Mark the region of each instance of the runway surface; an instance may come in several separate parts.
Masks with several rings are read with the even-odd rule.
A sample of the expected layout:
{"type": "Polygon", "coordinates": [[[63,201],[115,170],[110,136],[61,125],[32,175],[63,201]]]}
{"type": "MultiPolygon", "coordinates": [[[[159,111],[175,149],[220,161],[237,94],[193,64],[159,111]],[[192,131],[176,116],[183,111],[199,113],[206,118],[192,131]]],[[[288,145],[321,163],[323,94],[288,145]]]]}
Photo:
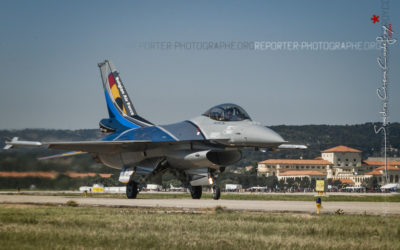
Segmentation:
{"type": "MultiPolygon", "coordinates": [[[[72,200],[76,201],[80,205],[116,207],[157,207],[168,208],[197,209],[212,208],[218,206],[231,210],[245,210],[254,211],[277,212],[289,212],[312,213],[316,213],[316,207],[315,202],[307,201],[264,201],[242,200],[219,200],[203,199],[199,200],[187,199],[129,199],[107,198],[97,198],[70,196],[46,196],[24,195],[0,195],[0,203],[40,204],[52,203],[61,204],[66,204],[67,201],[72,200]]],[[[322,205],[323,206],[322,213],[333,213],[340,208],[347,214],[360,214],[383,215],[400,215],[400,203],[394,202],[323,202],[322,205]]]]}

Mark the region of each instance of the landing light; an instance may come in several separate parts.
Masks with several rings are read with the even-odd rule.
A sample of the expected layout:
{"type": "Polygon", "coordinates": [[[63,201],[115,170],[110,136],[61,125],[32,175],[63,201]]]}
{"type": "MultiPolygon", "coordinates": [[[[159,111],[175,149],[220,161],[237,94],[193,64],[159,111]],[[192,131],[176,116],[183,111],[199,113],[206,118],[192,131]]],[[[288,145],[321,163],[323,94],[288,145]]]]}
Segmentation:
{"type": "Polygon", "coordinates": [[[208,177],[210,178],[208,180],[210,185],[213,185],[214,183],[214,181],[212,177],[208,177]]]}

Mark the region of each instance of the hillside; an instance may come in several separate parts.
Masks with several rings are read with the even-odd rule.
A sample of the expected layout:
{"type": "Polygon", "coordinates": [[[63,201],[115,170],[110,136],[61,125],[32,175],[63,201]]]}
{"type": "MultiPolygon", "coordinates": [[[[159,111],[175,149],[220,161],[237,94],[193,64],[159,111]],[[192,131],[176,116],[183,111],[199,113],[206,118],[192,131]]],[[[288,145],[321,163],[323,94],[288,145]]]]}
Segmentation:
{"type": "MultiPolygon", "coordinates": [[[[287,125],[271,126],[270,128],[279,133],[285,139],[294,144],[304,144],[308,146],[308,150],[301,151],[289,150],[263,153],[252,150],[245,150],[243,160],[236,164],[238,166],[253,165],[258,161],[268,158],[313,158],[320,156],[320,152],[325,149],[339,145],[344,145],[356,148],[363,151],[363,158],[370,156],[378,156],[381,154],[382,142],[382,136],[375,134],[373,129],[374,123],[368,123],[356,125],[309,125],[293,126],[287,125]]],[[[27,150],[22,149],[10,151],[0,151],[0,171],[13,169],[18,171],[27,170],[50,170],[57,165],[62,171],[66,169],[72,171],[104,171],[109,169],[93,162],[90,156],[85,155],[62,159],[39,162],[31,160],[38,156],[50,155],[58,152],[46,150],[27,150]],[[5,162],[15,162],[11,166],[5,162]]],[[[96,140],[101,138],[102,136],[98,129],[66,130],[27,129],[23,130],[0,130],[0,138],[11,137],[16,136],[24,140],[57,141],[96,140]]],[[[392,150],[389,155],[396,156],[400,147],[400,123],[393,123],[390,125],[389,144],[392,150]]],[[[4,148],[4,140],[0,139],[0,147],[4,148]]]]}
{"type": "MultiPolygon", "coordinates": [[[[270,127],[291,143],[306,144],[309,148],[303,151],[293,150],[277,151],[264,153],[249,149],[243,150],[243,159],[227,169],[219,178],[218,183],[241,183],[245,187],[262,184],[265,180],[256,177],[255,170],[245,174],[234,174],[232,171],[248,165],[256,166],[259,161],[269,158],[313,158],[320,156],[320,152],[325,149],[339,145],[344,145],[362,150],[364,159],[370,156],[377,156],[381,155],[382,137],[374,133],[372,122],[367,124],[338,126],[330,125],[315,125],[293,126],[282,125],[270,127]]],[[[70,171],[77,172],[112,173],[111,183],[116,183],[119,175],[119,170],[109,168],[95,162],[90,155],[84,155],[50,160],[38,161],[36,157],[56,154],[60,152],[49,150],[35,150],[19,149],[6,151],[0,149],[0,171],[47,171],[66,172],[70,171]]],[[[66,130],[26,129],[24,130],[0,130],[0,138],[17,136],[23,140],[58,141],[95,140],[102,138],[102,134],[96,129],[74,130],[76,131],[66,130]]],[[[105,181],[91,178],[79,179],[72,179],[66,176],[60,176],[55,179],[29,178],[0,178],[0,188],[29,187],[32,183],[41,188],[63,189],[68,188],[77,188],[79,185],[105,181]]],[[[392,123],[389,138],[391,149],[390,156],[397,156],[400,148],[400,123],[392,123]]],[[[168,174],[163,179],[165,183],[181,184],[172,175],[168,174]]],[[[0,143],[1,148],[5,145],[2,139],[0,143]]]]}
{"type": "MultiPolygon", "coordinates": [[[[237,164],[238,166],[255,165],[259,161],[269,158],[297,158],[312,159],[321,155],[320,151],[339,145],[344,145],[358,149],[362,151],[362,155],[364,159],[370,156],[380,156],[383,145],[382,135],[376,135],[373,128],[374,123],[367,123],[356,125],[310,125],[294,126],[282,125],[269,127],[277,132],[286,140],[294,144],[304,144],[308,146],[308,149],[303,151],[289,150],[266,153],[255,152],[254,150],[245,150],[243,159],[237,164]]],[[[393,123],[390,127],[390,133],[388,139],[391,150],[388,156],[398,156],[400,148],[400,123],[393,123]]]]}

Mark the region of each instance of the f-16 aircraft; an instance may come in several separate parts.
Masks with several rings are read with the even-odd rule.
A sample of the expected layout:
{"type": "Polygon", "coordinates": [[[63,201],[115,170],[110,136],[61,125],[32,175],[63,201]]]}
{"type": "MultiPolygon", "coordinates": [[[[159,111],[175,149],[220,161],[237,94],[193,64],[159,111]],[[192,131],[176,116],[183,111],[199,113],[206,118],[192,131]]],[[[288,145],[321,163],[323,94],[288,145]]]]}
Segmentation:
{"type": "Polygon", "coordinates": [[[236,163],[242,158],[242,148],[254,148],[258,150],[295,149],[306,149],[304,145],[290,145],[278,134],[272,130],[252,120],[244,109],[237,105],[228,103],[215,106],[206,111],[202,115],[192,119],[168,125],[156,125],[141,117],[136,111],[118,73],[110,61],[106,60],[98,64],[101,74],[109,117],[101,120],[99,124],[101,130],[106,136],[100,141],[51,142],[21,141],[16,138],[6,141],[5,149],[21,147],[41,147],[60,150],[75,150],[58,156],[57,157],[88,153],[98,162],[112,168],[121,169],[120,181],[127,183],[126,194],[128,198],[136,198],[139,191],[138,184],[133,177],[138,176],[143,181],[149,181],[160,184],[162,175],[168,171],[174,174],[182,183],[188,187],[193,199],[200,199],[202,195],[202,185],[211,185],[212,189],[213,199],[220,199],[220,188],[215,184],[215,180],[219,173],[223,172],[226,166],[236,163]]]}

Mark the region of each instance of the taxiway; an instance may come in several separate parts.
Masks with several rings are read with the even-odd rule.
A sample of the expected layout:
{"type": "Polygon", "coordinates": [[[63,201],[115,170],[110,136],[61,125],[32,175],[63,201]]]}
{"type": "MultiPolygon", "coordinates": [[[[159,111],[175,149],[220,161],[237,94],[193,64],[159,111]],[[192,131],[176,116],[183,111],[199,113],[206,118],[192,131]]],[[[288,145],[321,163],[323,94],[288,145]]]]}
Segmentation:
{"type": "MultiPolygon", "coordinates": [[[[27,195],[0,195],[0,203],[35,204],[65,204],[72,199],[80,205],[89,206],[124,207],[156,207],[169,208],[192,209],[200,209],[211,208],[219,206],[229,210],[244,210],[253,211],[276,212],[316,213],[316,207],[315,202],[309,201],[269,201],[247,200],[219,200],[203,199],[199,200],[187,199],[130,199],[108,198],[99,198],[68,196],[49,196],[27,195]]],[[[322,213],[333,213],[340,208],[347,214],[393,215],[400,215],[400,203],[392,202],[323,202],[323,206],[322,213]]]]}

